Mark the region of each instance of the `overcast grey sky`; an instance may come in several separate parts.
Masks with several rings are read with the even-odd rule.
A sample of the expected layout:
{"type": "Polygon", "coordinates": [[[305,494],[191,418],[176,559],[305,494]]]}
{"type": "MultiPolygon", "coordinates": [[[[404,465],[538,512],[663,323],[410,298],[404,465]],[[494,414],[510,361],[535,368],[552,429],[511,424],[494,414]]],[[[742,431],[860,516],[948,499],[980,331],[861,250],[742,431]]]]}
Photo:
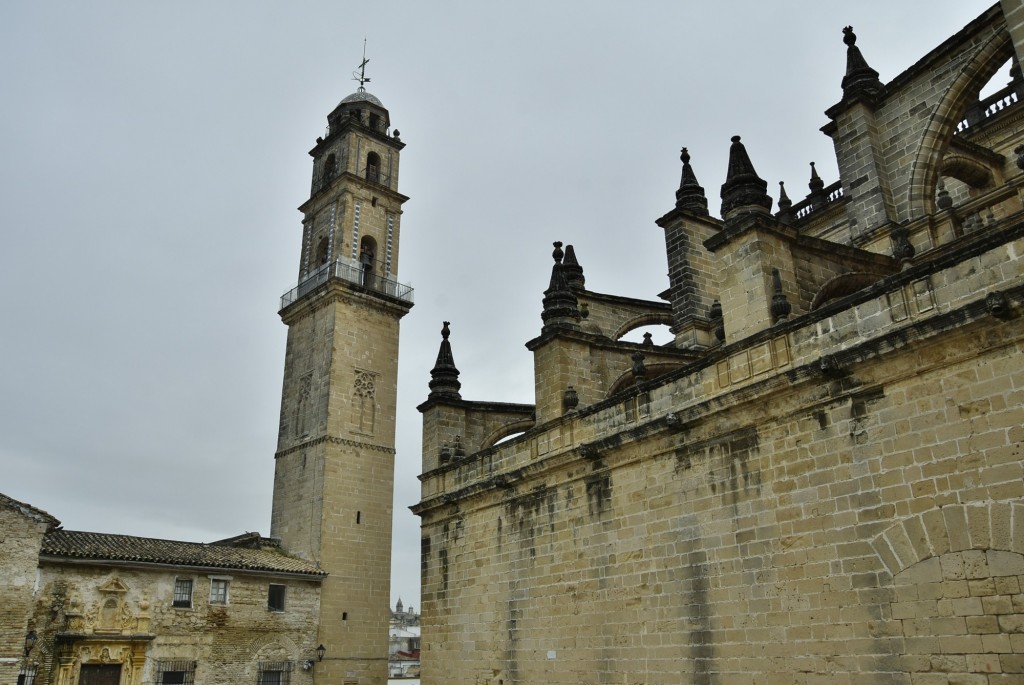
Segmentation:
{"type": "Polygon", "coordinates": [[[452,341],[466,399],[532,402],[532,358],[522,344],[537,334],[553,239],[575,244],[590,289],[652,299],[667,286],[663,236],[652,221],[673,206],[684,144],[716,215],[731,135],[739,134],[774,197],[781,179],[795,202],[803,197],[812,159],[827,184],[837,179],[830,140],[818,131],[839,95],[845,60],[841,28],[852,23],[867,61],[888,81],[989,6],[975,1],[670,2],[164,2],[9,2],[0,7],[0,227],[0,277],[6,313],[0,344],[0,491],[49,511],[69,529],[208,541],[249,530],[267,534],[286,329],[276,315],[278,298],[296,278],[301,230],[297,206],[308,197],[312,147],[334,105],[358,86],[350,79],[368,37],[368,90],[383,100],[404,142],[400,190],[411,197],[402,220],[400,280],[416,287],[416,306],[402,323],[392,596],[419,608],[418,521],[406,508],[418,500],[420,415],[443,318],[452,321],[452,341]]]}

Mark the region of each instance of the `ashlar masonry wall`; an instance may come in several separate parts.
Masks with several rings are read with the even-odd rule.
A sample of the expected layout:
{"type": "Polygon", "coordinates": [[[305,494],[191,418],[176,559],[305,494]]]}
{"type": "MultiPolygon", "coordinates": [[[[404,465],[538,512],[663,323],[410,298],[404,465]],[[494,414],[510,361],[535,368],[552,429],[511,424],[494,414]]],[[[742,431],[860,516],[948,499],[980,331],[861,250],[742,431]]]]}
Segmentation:
{"type": "Polygon", "coordinates": [[[1020,276],[1024,242],[1017,237],[939,272],[898,275],[854,304],[726,348],[700,369],[548,424],[531,435],[423,475],[423,682],[430,683],[685,683],[698,685],[885,684],[929,685],[1021,683],[1024,676],[1024,338],[1020,276]],[[1011,315],[990,315],[984,296],[995,289],[1007,295],[1011,315]]]}

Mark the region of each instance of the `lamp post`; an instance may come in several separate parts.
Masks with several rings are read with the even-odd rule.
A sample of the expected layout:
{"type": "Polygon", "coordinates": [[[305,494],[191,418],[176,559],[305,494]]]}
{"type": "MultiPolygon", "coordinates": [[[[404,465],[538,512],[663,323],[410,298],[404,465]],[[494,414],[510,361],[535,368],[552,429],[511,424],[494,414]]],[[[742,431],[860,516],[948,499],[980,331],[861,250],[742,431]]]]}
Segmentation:
{"type": "MultiPolygon", "coordinates": [[[[316,657],[316,661],[321,662],[326,654],[326,649],[322,643],[315,649],[316,657]]],[[[314,665],[313,659],[306,659],[303,663],[303,669],[308,671],[312,669],[314,665]]]]}

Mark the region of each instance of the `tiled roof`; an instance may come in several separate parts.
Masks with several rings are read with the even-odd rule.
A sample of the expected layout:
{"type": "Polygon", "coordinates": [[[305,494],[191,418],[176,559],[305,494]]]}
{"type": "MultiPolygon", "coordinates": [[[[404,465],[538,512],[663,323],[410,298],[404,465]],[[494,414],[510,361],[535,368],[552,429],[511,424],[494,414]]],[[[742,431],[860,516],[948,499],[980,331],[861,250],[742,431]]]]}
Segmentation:
{"type": "Polygon", "coordinates": [[[0,507],[2,507],[17,511],[24,515],[47,524],[50,526],[55,527],[60,525],[60,521],[48,513],[38,508],[23,502],[19,501],[0,493],[0,507]]]}
{"type": "Polygon", "coordinates": [[[44,535],[41,556],[62,557],[86,560],[131,562],[219,568],[241,570],[305,574],[312,576],[322,576],[327,574],[311,562],[288,556],[279,551],[246,548],[110,534],[62,530],[54,530],[44,535]]]}

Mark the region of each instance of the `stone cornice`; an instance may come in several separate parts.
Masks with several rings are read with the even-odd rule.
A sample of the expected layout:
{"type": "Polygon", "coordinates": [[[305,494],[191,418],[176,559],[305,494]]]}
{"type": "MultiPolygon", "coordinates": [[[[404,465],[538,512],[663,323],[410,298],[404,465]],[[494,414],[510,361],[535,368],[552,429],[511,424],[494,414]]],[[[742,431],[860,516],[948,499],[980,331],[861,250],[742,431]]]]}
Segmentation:
{"type": "MultiPolygon", "coordinates": [[[[971,235],[972,240],[934,259],[910,267],[875,284],[780,325],[718,349],[685,367],[593,404],[575,414],[556,418],[536,427],[516,440],[469,455],[460,463],[422,474],[419,479],[425,483],[445,471],[480,468],[472,462],[487,463],[488,477],[474,477],[456,491],[436,493],[411,509],[421,516],[447,505],[461,503],[466,497],[481,497],[495,488],[508,488],[525,476],[554,468],[565,460],[619,447],[698,421],[728,407],[762,401],[766,395],[812,383],[828,386],[832,379],[854,373],[854,367],[908,347],[933,341],[946,332],[971,326],[991,324],[994,315],[1008,320],[1019,316],[1024,297],[1024,286],[1011,278],[1004,284],[991,284],[1005,303],[1003,314],[994,314],[987,296],[995,291],[978,292],[977,297],[940,313],[923,316],[908,323],[891,325],[873,335],[854,342],[839,341],[810,358],[805,351],[797,366],[781,369],[758,381],[732,387],[678,409],[675,404],[668,413],[655,409],[648,420],[626,431],[614,431],[588,439],[575,438],[573,445],[527,463],[509,453],[508,461],[499,454],[556,429],[615,408],[631,397],[648,396],[693,375],[711,372],[715,366],[747,348],[815,326],[817,321],[843,313],[862,303],[900,289],[1024,237],[1024,221],[986,235],[971,235]]],[[[840,378],[837,387],[843,392],[848,384],[840,378]]],[[[920,367],[908,367],[908,373],[921,373],[920,367]]]]}
{"type": "MultiPolygon", "coordinates": [[[[659,414],[631,428],[589,441],[581,442],[519,467],[474,480],[454,491],[440,493],[411,507],[413,513],[422,517],[450,505],[464,506],[472,501],[478,501],[494,490],[512,490],[518,482],[535,482],[538,474],[550,472],[582,458],[593,461],[609,450],[624,454],[622,448],[659,435],[671,435],[719,413],[724,409],[761,401],[766,395],[782,391],[796,391],[823,378],[819,360],[814,360],[797,367],[705,399],[676,411],[659,414]]],[[[991,317],[983,296],[959,308],[864,341],[853,347],[846,348],[832,355],[840,368],[847,369],[858,363],[875,359],[886,353],[935,338],[940,333],[991,317]]],[[[837,398],[865,393],[872,387],[840,382],[836,388],[828,390],[828,402],[834,402],[837,398]]],[[[588,408],[587,414],[606,409],[622,402],[624,394],[588,408]]],[[[1002,292],[1019,303],[1024,300],[1024,285],[1002,292]]],[[[530,435],[537,435],[570,417],[563,417],[539,427],[530,435]]],[[[493,453],[492,448],[469,456],[465,463],[493,453]]],[[[907,366],[906,374],[920,374],[924,369],[907,366]]],[[[441,471],[437,470],[419,476],[422,482],[441,471]]],[[[627,462],[639,460],[641,455],[635,453],[625,458],[627,462]]],[[[699,441],[690,441],[687,446],[699,445],[699,441]]],[[[690,368],[689,373],[702,370],[690,368]]]]}
{"type": "Polygon", "coordinates": [[[275,459],[288,455],[300,450],[326,443],[341,445],[383,453],[396,455],[396,448],[392,447],[332,436],[322,436],[301,443],[297,445],[278,451],[275,455],[275,459]]]}

